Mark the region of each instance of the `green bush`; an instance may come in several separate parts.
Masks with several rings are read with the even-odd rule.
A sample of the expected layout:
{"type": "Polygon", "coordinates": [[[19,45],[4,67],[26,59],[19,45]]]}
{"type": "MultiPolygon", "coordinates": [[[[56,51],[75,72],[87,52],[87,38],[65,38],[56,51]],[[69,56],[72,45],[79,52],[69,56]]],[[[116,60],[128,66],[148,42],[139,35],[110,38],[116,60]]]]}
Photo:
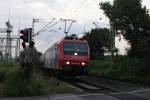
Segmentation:
{"type": "Polygon", "coordinates": [[[7,76],[3,84],[4,84],[3,89],[3,96],[25,96],[31,94],[31,92],[28,86],[30,86],[29,83],[30,85],[29,81],[23,78],[21,74],[20,76],[20,73],[15,71],[16,72],[10,72],[7,76]]]}
{"type": "Polygon", "coordinates": [[[10,97],[27,96],[47,95],[59,93],[65,93],[69,92],[68,93],[73,91],[73,89],[67,86],[59,81],[48,76],[45,76],[41,73],[43,72],[35,71],[34,71],[31,77],[32,78],[25,78],[23,73],[19,70],[12,70],[14,71],[10,71],[5,77],[5,79],[2,83],[3,86],[2,87],[0,92],[0,96],[10,97]]]}
{"type": "Polygon", "coordinates": [[[46,93],[43,90],[47,81],[45,81],[43,76],[39,74],[35,73],[34,73],[30,79],[28,78],[24,78],[24,76],[21,72],[17,71],[13,71],[15,72],[10,72],[7,76],[6,80],[4,81],[3,94],[3,95],[7,97],[10,97],[15,96],[13,97],[20,96],[30,96],[39,95],[43,95],[46,93]]]}
{"type": "Polygon", "coordinates": [[[0,82],[2,82],[5,78],[5,77],[7,74],[8,73],[12,70],[15,70],[17,68],[15,67],[16,63],[13,63],[9,62],[11,63],[4,62],[0,62],[0,82]]]}
{"type": "Polygon", "coordinates": [[[102,60],[99,60],[91,61],[90,66],[89,68],[92,73],[94,73],[98,74],[102,76],[105,76],[117,79],[121,79],[135,82],[141,82],[141,81],[145,82],[149,80],[150,80],[150,77],[144,78],[149,75],[144,75],[145,73],[141,70],[145,70],[142,64],[143,64],[141,60],[139,59],[133,58],[129,58],[125,56],[120,56],[116,58],[112,61],[112,60],[107,58],[102,60]]]}

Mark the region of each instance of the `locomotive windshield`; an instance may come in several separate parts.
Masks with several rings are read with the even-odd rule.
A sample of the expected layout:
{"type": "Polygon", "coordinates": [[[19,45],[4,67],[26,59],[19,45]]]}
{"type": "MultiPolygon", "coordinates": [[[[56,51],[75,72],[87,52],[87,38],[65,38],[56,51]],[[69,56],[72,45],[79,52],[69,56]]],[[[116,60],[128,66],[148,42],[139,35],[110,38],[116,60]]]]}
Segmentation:
{"type": "Polygon", "coordinates": [[[88,45],[85,43],[64,43],[64,54],[67,55],[77,55],[81,56],[84,55],[88,55],[88,45]]]}

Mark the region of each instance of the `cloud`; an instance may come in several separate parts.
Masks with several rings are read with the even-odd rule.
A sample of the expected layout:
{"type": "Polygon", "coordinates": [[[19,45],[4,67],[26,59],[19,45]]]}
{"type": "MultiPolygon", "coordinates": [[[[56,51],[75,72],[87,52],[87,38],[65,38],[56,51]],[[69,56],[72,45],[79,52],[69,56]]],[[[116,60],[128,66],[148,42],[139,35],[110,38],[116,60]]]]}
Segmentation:
{"type": "MultiPolygon", "coordinates": [[[[99,2],[109,1],[111,2],[114,0],[0,0],[0,27],[5,27],[4,21],[5,22],[8,20],[9,16],[9,7],[10,9],[10,15],[11,23],[13,24],[14,28],[14,32],[13,33],[14,35],[18,33],[18,28],[22,29],[27,27],[31,27],[32,25],[32,17],[44,19],[55,17],[57,18],[57,22],[60,18],[72,18],[76,20],[77,22],[73,24],[71,28],[70,33],[83,33],[84,31],[88,31],[92,28],[96,27],[91,23],[95,22],[101,27],[109,27],[109,22],[108,18],[104,15],[102,10],[99,9],[99,2]],[[102,18],[102,20],[98,19],[102,18]]],[[[36,46],[39,51],[43,52],[55,42],[60,39],[64,37],[65,34],[63,33],[64,25],[64,24],[65,23],[61,22],[54,27],[51,29],[57,30],[57,32],[49,32],[41,33],[39,36],[35,37],[36,46]],[[59,27],[61,27],[61,30],[58,30],[59,27]]],[[[40,23],[35,23],[35,32],[36,32],[42,28],[43,26],[47,24],[47,22],[38,22],[40,23]]],[[[143,4],[148,6],[147,7],[149,8],[149,4],[150,0],[143,0],[143,4]]],[[[125,45],[127,44],[122,44],[125,45]]]]}

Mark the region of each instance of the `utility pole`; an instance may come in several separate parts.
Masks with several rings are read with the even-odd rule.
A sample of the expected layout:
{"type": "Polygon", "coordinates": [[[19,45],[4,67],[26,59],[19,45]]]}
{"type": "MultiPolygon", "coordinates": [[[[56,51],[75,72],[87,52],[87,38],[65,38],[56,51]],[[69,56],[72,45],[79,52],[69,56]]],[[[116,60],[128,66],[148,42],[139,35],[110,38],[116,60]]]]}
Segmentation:
{"type": "Polygon", "coordinates": [[[68,32],[69,32],[73,23],[77,21],[73,19],[62,19],[60,20],[64,21],[65,25],[64,31],[66,38],[68,36],[68,32]],[[67,28],[67,22],[70,22],[70,25],[68,29],[67,28]]]}
{"type": "Polygon", "coordinates": [[[115,35],[116,31],[114,26],[112,22],[110,20],[110,28],[111,32],[110,30],[111,36],[111,56],[113,60],[114,57],[115,45],[115,35]]]}
{"type": "Polygon", "coordinates": [[[16,39],[16,43],[15,52],[15,57],[18,57],[18,41],[16,39]]]}
{"type": "MultiPolygon", "coordinates": [[[[1,50],[3,48],[5,48],[5,57],[7,61],[11,59],[10,58],[9,59],[7,54],[6,56],[7,51],[6,53],[6,48],[12,48],[10,49],[15,48],[16,49],[15,52],[16,50],[15,55],[17,55],[19,54],[19,45],[18,40],[19,42],[19,37],[17,36],[13,37],[10,38],[12,43],[12,41],[16,41],[16,45],[14,46],[10,45],[12,46],[8,46],[4,45],[5,46],[1,45],[0,46],[1,50]]],[[[0,39],[4,41],[5,39],[7,42],[7,37],[1,37],[0,39]]],[[[12,55],[12,52],[11,53],[12,55]]],[[[18,56],[16,56],[16,57],[17,57],[18,56]]]]}
{"type": "Polygon", "coordinates": [[[19,36],[17,44],[18,52],[18,57],[20,53],[20,27],[18,30],[18,38],[19,36]]]}
{"type": "MultiPolygon", "coordinates": [[[[35,34],[34,33],[35,22],[39,22],[39,19],[37,19],[33,18],[32,21],[32,32],[31,36],[35,34]]],[[[34,37],[32,37],[33,42],[34,41],[34,37]]]]}
{"type": "Polygon", "coordinates": [[[6,28],[7,35],[6,44],[6,52],[5,56],[7,60],[11,59],[11,55],[12,57],[11,52],[11,41],[12,41],[11,37],[12,27],[13,29],[12,24],[11,26],[9,19],[7,23],[6,21],[7,30],[6,28]]]}
{"type": "Polygon", "coordinates": [[[19,50],[20,52],[19,47],[20,44],[18,43],[17,42],[15,46],[12,46],[12,41],[16,40],[17,41],[19,42],[20,40],[19,36],[13,36],[11,35],[12,29],[13,28],[12,25],[11,26],[9,19],[7,23],[6,21],[6,26],[8,27],[4,28],[0,28],[0,33],[4,33],[8,35],[1,35],[0,38],[1,39],[3,43],[6,43],[2,45],[0,45],[1,51],[3,49],[5,53],[4,59],[5,57],[6,61],[9,61],[12,57],[12,48],[16,48],[16,52],[17,54],[14,55],[18,55],[17,50],[18,51],[19,50]],[[4,42],[5,41],[7,42],[4,42]]]}
{"type": "Polygon", "coordinates": [[[19,40],[20,39],[16,40],[16,56],[14,57],[18,57],[20,53],[20,45],[19,40]]]}
{"type": "MultiPolygon", "coordinates": [[[[0,33],[6,33],[6,29],[4,28],[0,28],[0,33]]],[[[4,44],[4,39],[0,37],[0,41],[1,39],[0,44],[2,46],[3,42],[4,44]]],[[[2,52],[3,47],[2,47],[0,47],[0,52],[2,52]]]]}

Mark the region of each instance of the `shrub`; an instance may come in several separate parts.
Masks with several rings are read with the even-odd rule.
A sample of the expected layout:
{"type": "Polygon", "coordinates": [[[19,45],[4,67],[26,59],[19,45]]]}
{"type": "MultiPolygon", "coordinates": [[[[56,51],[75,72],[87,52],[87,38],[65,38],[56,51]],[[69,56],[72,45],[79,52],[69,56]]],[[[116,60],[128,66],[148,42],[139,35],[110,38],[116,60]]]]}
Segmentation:
{"type": "Polygon", "coordinates": [[[114,59],[112,63],[111,59],[107,59],[94,61],[91,61],[90,66],[90,68],[89,68],[92,73],[94,73],[98,74],[102,76],[105,76],[117,79],[121,79],[134,82],[139,82],[143,81],[143,83],[149,83],[146,81],[150,80],[150,76],[148,79],[147,75],[148,76],[143,70],[145,70],[145,67],[144,69],[143,64],[141,60],[136,58],[129,58],[125,56],[121,56],[117,57],[117,59],[114,59]],[[146,79],[144,78],[147,77],[146,79]]]}

